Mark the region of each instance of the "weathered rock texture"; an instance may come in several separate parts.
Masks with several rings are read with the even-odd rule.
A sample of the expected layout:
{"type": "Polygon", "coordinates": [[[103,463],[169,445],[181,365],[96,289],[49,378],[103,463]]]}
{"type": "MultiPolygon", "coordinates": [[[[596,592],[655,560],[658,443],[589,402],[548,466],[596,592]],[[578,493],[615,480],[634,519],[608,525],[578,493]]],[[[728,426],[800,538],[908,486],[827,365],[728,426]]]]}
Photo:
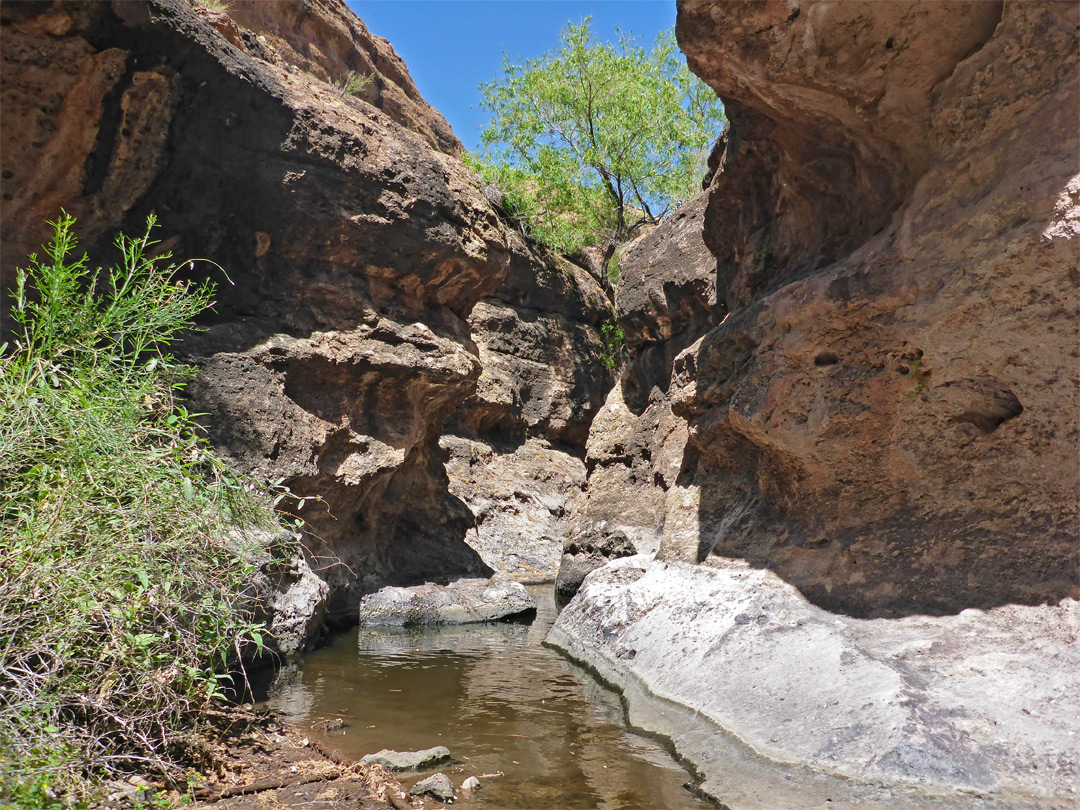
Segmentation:
{"type": "Polygon", "coordinates": [[[446,584],[429,583],[408,587],[388,586],[361,599],[359,607],[359,620],[361,625],[399,626],[433,624],[460,624],[492,621],[536,611],[536,604],[523,585],[500,574],[489,579],[475,578],[457,579],[446,584]]]}
{"type": "Polygon", "coordinates": [[[725,307],[716,300],[715,261],[702,240],[703,218],[708,197],[703,196],[686,204],[658,227],[631,243],[619,257],[620,275],[615,294],[615,315],[623,330],[629,358],[620,371],[619,380],[593,421],[586,448],[588,479],[585,497],[574,502],[556,583],[560,600],[572,596],[587,573],[615,557],[657,551],[665,527],[667,492],[685,475],[687,431],[686,421],[672,414],[668,392],[674,358],[722,318],[725,307]]]}
{"type": "Polygon", "coordinates": [[[590,426],[613,380],[603,363],[604,348],[599,338],[599,325],[612,316],[612,307],[597,281],[579,265],[548,255],[541,261],[535,248],[528,248],[514,236],[519,251],[514,253],[506,280],[493,295],[479,302],[468,319],[483,367],[475,394],[453,413],[441,444],[449,455],[447,466],[451,492],[470,507],[476,522],[466,539],[489,565],[524,583],[555,580],[570,514],[581,505],[586,470],[581,458],[590,426]]]}
{"type": "Polygon", "coordinates": [[[561,613],[548,639],[623,689],[634,725],[666,734],[704,776],[703,789],[734,810],[771,810],[775,808],[982,808],[1075,807],[1080,769],[1075,729],[1080,720],[1080,647],[1080,601],[1066,600],[1055,606],[1002,606],[986,611],[970,609],[954,616],[863,619],[838,616],[813,605],[775,574],[732,560],[708,567],[636,557],[617,561],[591,574],[576,599],[561,613]]]}
{"type": "Polygon", "coordinates": [[[408,770],[423,770],[450,759],[452,753],[444,746],[438,746],[414,752],[400,752],[388,749],[383,749],[373,754],[364,755],[361,762],[379,764],[393,771],[408,770]]]}
{"type": "Polygon", "coordinates": [[[1076,32],[1080,9],[1073,3],[724,3],[680,2],[677,33],[691,65],[724,98],[731,120],[705,215],[705,238],[717,259],[718,287],[734,312],[674,361],[672,411],[688,421],[696,473],[680,495],[681,525],[666,524],[660,555],[667,558],[740,557],[776,571],[820,605],[857,614],[948,612],[1009,602],[1039,603],[1077,594],[1077,470],[1080,466],[1076,325],[1080,179],[1076,175],[1078,100],[1076,32]]]}
{"type": "Polygon", "coordinates": [[[644,278],[626,277],[615,300],[634,355],[589,436],[586,526],[621,515],[620,535],[661,538],[654,560],[615,560],[589,575],[550,637],[624,689],[634,724],[664,732],[704,775],[704,788],[731,807],[1069,807],[1076,802],[1076,645],[1080,555],[1076,472],[1080,467],[1077,334],[1080,233],[1078,6],[1072,3],[756,2],[681,1],[676,32],[691,65],[724,99],[731,125],[714,150],[702,228],[712,266],[645,263],[644,278]],[[684,305],[672,303],[668,282],[694,291],[684,305]],[[665,323],[669,312],[679,312],[686,332],[665,323]],[[671,462],[655,462],[664,441],[671,462]]]}
{"type": "Polygon", "coordinates": [[[585,477],[585,464],[571,452],[554,447],[542,438],[530,438],[518,444],[490,439],[472,439],[446,434],[440,440],[440,445],[448,454],[446,465],[451,491],[469,506],[476,522],[465,538],[488,565],[517,581],[527,583],[549,582],[555,579],[570,515],[581,501],[585,477]]]}
{"type": "Polygon", "coordinates": [[[594,304],[563,304],[556,284],[521,287],[505,314],[494,296],[506,280],[557,275],[571,286],[576,270],[551,265],[504,225],[470,172],[455,156],[461,148],[443,119],[420,99],[401,61],[384,41],[371,36],[340,0],[236,2],[227,14],[209,13],[178,0],[141,3],[10,3],[2,8],[4,121],[2,147],[4,275],[46,236],[43,222],[63,206],[78,217],[82,244],[106,243],[119,226],[131,234],[156,210],[166,243],[177,257],[208,257],[227,270],[228,280],[209,264],[184,265],[184,273],[219,281],[216,311],[183,349],[202,369],[188,392],[209,426],[212,442],[239,466],[269,480],[282,478],[297,496],[318,496],[303,507],[312,567],[331,588],[311,614],[353,623],[360,596],[383,585],[491,574],[491,568],[463,541],[476,522],[464,502],[450,494],[438,442],[444,420],[476,392],[483,366],[467,319],[482,298],[487,320],[529,318],[535,352],[558,349],[559,357],[537,358],[533,392],[518,397],[531,411],[526,421],[556,436],[585,437],[592,399],[600,403],[604,390],[582,396],[578,405],[559,398],[564,388],[588,386],[588,325],[595,322],[594,304]],[[349,97],[326,81],[340,82],[352,71],[370,78],[357,96],[349,97]],[[575,336],[563,346],[556,325],[575,336]]]}

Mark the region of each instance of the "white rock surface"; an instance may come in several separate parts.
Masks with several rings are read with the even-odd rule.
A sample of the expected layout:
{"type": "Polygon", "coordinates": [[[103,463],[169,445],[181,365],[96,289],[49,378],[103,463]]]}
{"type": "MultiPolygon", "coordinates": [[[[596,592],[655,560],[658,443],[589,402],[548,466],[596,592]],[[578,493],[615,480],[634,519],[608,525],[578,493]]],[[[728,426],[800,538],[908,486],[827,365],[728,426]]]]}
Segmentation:
{"type": "Polygon", "coordinates": [[[557,575],[569,515],[581,500],[585,477],[585,465],[581,460],[539,438],[531,438],[512,448],[445,434],[440,439],[440,447],[449,454],[446,466],[452,494],[466,503],[475,516],[475,524],[464,540],[478,552],[487,565],[517,581],[530,584],[553,581],[557,575]]]}
{"type": "Polygon", "coordinates": [[[823,611],[772,573],[724,559],[708,567],[656,561],[641,555],[615,561],[589,575],[579,594],[562,613],[547,640],[625,691],[633,724],[665,734],[704,776],[703,788],[734,810],[811,807],[1038,807],[1076,807],[1080,733],[1080,603],[1069,599],[1052,606],[1006,606],[949,616],[862,620],[823,611]]]}

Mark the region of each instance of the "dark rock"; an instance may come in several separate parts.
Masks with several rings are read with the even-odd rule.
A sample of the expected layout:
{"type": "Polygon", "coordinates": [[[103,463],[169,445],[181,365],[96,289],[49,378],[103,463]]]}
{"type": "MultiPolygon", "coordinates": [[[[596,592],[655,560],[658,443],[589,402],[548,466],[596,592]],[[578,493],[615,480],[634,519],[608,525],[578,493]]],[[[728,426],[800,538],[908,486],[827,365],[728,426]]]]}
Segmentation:
{"type": "Polygon", "coordinates": [[[637,553],[634,545],[624,533],[617,529],[607,532],[597,528],[593,528],[587,532],[573,537],[565,546],[555,585],[555,595],[558,603],[565,604],[575,595],[587,575],[612,560],[630,556],[637,553]]]}

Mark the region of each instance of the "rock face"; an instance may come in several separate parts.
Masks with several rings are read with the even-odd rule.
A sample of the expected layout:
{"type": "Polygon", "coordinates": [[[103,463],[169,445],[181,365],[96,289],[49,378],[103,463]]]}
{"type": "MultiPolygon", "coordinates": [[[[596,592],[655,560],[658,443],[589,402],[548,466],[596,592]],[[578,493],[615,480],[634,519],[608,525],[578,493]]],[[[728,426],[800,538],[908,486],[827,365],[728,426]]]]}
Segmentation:
{"type": "Polygon", "coordinates": [[[439,444],[448,454],[446,465],[451,491],[469,506],[476,522],[465,538],[490,567],[519,582],[530,583],[550,582],[555,579],[571,512],[581,503],[586,469],[582,461],[570,452],[553,446],[543,438],[532,437],[519,444],[488,438],[484,440],[445,434],[439,444]]]}
{"type": "Polygon", "coordinates": [[[615,294],[615,315],[624,332],[630,358],[620,370],[619,381],[594,419],[586,447],[587,485],[585,498],[574,502],[556,584],[560,600],[572,596],[587,573],[613,558],[658,550],[668,514],[665,506],[669,491],[687,473],[687,422],[672,414],[669,392],[673,359],[722,318],[725,309],[716,300],[715,261],[703,242],[702,233],[707,196],[689,202],[653,230],[631,243],[620,256],[620,275],[615,294]]]}
{"type": "Polygon", "coordinates": [[[443,119],[421,100],[400,59],[338,0],[232,3],[228,14],[211,13],[177,0],[142,3],[5,4],[0,13],[3,25],[3,275],[44,240],[44,222],[63,206],[78,217],[82,244],[107,243],[117,228],[139,232],[148,212],[157,211],[167,248],[178,258],[207,257],[218,264],[183,264],[183,272],[195,280],[210,275],[219,285],[215,311],[183,350],[202,370],[188,390],[195,411],[205,412],[211,441],[242,469],[286,484],[304,502],[310,567],[328,586],[310,612],[333,623],[354,623],[360,597],[383,586],[493,573],[464,539],[476,522],[468,507],[450,492],[438,442],[444,421],[475,393],[484,368],[469,319],[481,318],[511,346],[493,345],[481,397],[508,352],[562,352],[535,363],[529,390],[506,389],[526,423],[555,438],[583,440],[593,405],[605,395],[587,380],[598,344],[589,329],[601,316],[591,287],[566,304],[558,296],[577,283],[575,270],[541,256],[503,223],[472,175],[456,157],[461,148],[443,119]],[[350,97],[339,87],[351,72],[367,77],[350,97]],[[584,390],[573,402],[562,391],[584,390]]]}
{"type": "Polygon", "coordinates": [[[599,338],[599,325],[613,315],[611,305],[597,281],[585,269],[555,256],[544,256],[515,238],[515,251],[506,280],[492,296],[476,304],[469,321],[483,367],[476,391],[452,416],[440,444],[449,455],[447,466],[451,493],[467,504],[476,520],[466,539],[488,565],[521,582],[541,582],[555,580],[571,514],[580,508],[586,469],[581,458],[589,428],[612,382],[603,362],[604,348],[599,338]]]}
{"type": "MultiPolygon", "coordinates": [[[[622,558],[590,574],[549,638],[624,689],[634,724],[664,732],[704,775],[704,788],[732,808],[827,806],[952,807],[1067,807],[1075,803],[1076,745],[1066,729],[1080,714],[1075,680],[1079,546],[1076,471],[1080,466],[1076,329],[1080,254],[1080,179],[1077,175],[1080,11],[1074,4],[751,2],[680,1],[677,34],[692,69],[718,90],[731,121],[710,159],[712,174],[699,222],[712,260],[645,264],[644,275],[623,280],[615,297],[633,357],[590,434],[582,526],[622,517],[617,531],[636,544],[660,534],[654,562],[622,558]],[[685,304],[671,298],[669,288],[695,291],[685,304]]],[[[587,567],[571,556],[563,566],[578,579],[587,567]]]]}
{"type": "Polygon", "coordinates": [[[702,788],[735,810],[787,807],[1007,808],[1075,806],[1079,764],[1074,731],[1080,719],[1080,651],[1074,642],[1080,629],[1080,603],[1070,599],[1051,607],[1011,605],[941,617],[915,616],[897,620],[843,618],[813,605],[781,578],[737,560],[705,566],[636,557],[617,561],[591,574],[577,597],[560,615],[548,639],[624,690],[634,725],[672,736],[678,750],[704,774],[702,788]]]}
{"type": "Polygon", "coordinates": [[[664,534],[661,557],[694,560],[706,551],[772,568],[819,604],[861,615],[954,611],[1011,602],[1040,603],[1079,593],[1075,471],[1080,463],[1075,337],[1080,184],[1077,176],[1077,6],[1070,4],[709,3],[690,0],[679,5],[678,37],[691,65],[722,96],[732,118],[705,212],[705,237],[716,258],[718,285],[735,312],[675,360],[671,393],[673,411],[688,421],[697,470],[680,497],[691,516],[664,534]]]}

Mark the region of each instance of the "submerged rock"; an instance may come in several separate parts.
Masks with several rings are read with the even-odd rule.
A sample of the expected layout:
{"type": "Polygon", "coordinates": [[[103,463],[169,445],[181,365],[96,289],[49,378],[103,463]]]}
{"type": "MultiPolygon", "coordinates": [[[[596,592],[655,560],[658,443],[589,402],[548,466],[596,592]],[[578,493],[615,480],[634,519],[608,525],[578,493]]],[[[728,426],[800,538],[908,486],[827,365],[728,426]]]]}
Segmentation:
{"type": "Polygon", "coordinates": [[[455,796],[452,783],[449,777],[442,773],[437,773],[416,783],[409,791],[410,795],[428,795],[444,802],[452,802],[455,796]]]}
{"type": "Polygon", "coordinates": [[[491,621],[535,611],[536,604],[524,586],[501,575],[497,575],[489,579],[461,579],[444,586],[431,583],[410,587],[386,587],[362,599],[359,608],[359,621],[363,625],[451,624],[491,621]]]}
{"type": "Polygon", "coordinates": [[[438,746],[414,752],[400,752],[388,749],[384,749],[372,754],[365,755],[360,761],[365,764],[378,764],[395,771],[415,770],[413,771],[423,770],[451,758],[450,750],[443,746],[438,746]]]}

